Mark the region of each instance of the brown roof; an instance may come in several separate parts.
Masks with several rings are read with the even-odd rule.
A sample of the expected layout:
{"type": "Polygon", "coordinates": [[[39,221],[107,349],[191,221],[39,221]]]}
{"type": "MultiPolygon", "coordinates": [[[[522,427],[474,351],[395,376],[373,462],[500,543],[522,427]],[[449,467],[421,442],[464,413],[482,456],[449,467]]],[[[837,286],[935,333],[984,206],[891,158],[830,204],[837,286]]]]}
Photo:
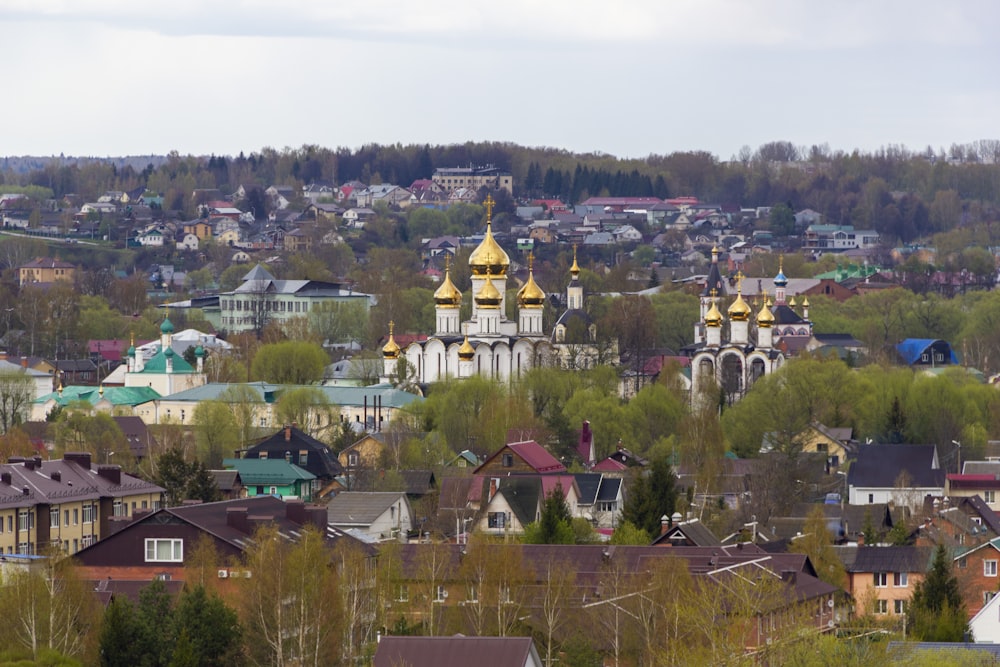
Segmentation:
{"type": "Polygon", "coordinates": [[[381,638],[374,657],[374,667],[396,667],[402,665],[409,667],[467,667],[471,665],[478,667],[522,667],[542,664],[530,637],[469,637],[457,635],[452,637],[385,636],[381,638]]]}

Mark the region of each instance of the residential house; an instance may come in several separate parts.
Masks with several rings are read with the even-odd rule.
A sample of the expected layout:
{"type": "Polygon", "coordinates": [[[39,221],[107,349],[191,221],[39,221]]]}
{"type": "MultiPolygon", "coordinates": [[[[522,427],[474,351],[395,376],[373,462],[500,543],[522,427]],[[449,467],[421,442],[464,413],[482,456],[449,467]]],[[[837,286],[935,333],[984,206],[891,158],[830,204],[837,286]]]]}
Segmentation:
{"type": "MultiPolygon", "coordinates": [[[[28,376],[31,381],[31,398],[35,401],[52,392],[54,380],[54,372],[31,368],[27,358],[21,358],[20,363],[14,363],[7,358],[6,353],[0,352],[0,376],[15,374],[28,376]]],[[[24,410],[27,411],[27,405],[24,410]]]]}
{"type": "Polygon", "coordinates": [[[585,518],[600,532],[609,533],[618,525],[624,503],[623,481],[620,477],[606,476],[603,473],[577,473],[573,475],[579,496],[576,503],[577,511],[576,515],[585,518]]]}
{"type": "Polygon", "coordinates": [[[194,234],[199,242],[212,238],[213,232],[212,226],[206,219],[197,219],[183,223],[182,231],[187,234],[194,234]]]}
{"type": "Polygon", "coordinates": [[[367,541],[376,542],[395,540],[404,540],[410,531],[420,527],[416,521],[407,495],[402,492],[364,492],[344,491],[331,498],[327,506],[328,523],[333,526],[367,541]]]}
{"type": "Polygon", "coordinates": [[[54,362],[60,381],[65,384],[95,385],[99,382],[98,367],[96,363],[90,357],[82,359],[71,359],[57,360],[54,362]]]}
{"type": "Polygon", "coordinates": [[[293,187],[273,185],[263,191],[270,197],[273,206],[278,210],[283,210],[289,207],[289,206],[295,198],[295,192],[293,187]]]}
{"type": "Polygon", "coordinates": [[[335,197],[335,193],[333,185],[329,183],[321,183],[315,182],[303,187],[303,196],[315,205],[321,199],[331,200],[335,197]]]}
{"type": "Polygon", "coordinates": [[[432,177],[432,181],[445,191],[453,192],[458,189],[467,189],[474,192],[484,187],[491,189],[505,189],[509,195],[513,193],[513,179],[511,173],[497,168],[491,164],[484,166],[479,166],[444,168],[437,168],[432,177]]]}
{"type": "Polygon", "coordinates": [[[68,262],[51,258],[38,258],[18,267],[18,280],[21,287],[31,284],[50,284],[60,280],[72,283],[75,276],[75,267],[68,262]]]}
{"type": "Polygon", "coordinates": [[[283,245],[285,250],[291,253],[307,252],[312,248],[313,242],[312,236],[305,230],[300,227],[286,233],[283,238],[283,245]]]}
{"type": "Polygon", "coordinates": [[[848,592],[855,601],[855,615],[873,614],[900,616],[905,613],[915,586],[922,580],[929,569],[933,556],[933,549],[928,547],[904,546],[887,546],[883,547],[835,547],[845,567],[848,577],[848,592]]]}
{"type": "Polygon", "coordinates": [[[174,237],[176,248],[179,250],[197,250],[200,242],[198,236],[192,232],[184,231],[183,230],[175,233],[174,237]]]}
{"type": "MultiPolygon", "coordinates": [[[[144,422],[138,416],[113,416],[112,418],[121,430],[127,442],[130,454],[135,466],[145,460],[158,449],[159,445],[155,437],[144,422]]],[[[128,465],[129,469],[135,469],[132,465],[128,465]]],[[[126,456],[123,451],[122,456],[126,456]]]]}
{"type": "MultiPolygon", "coordinates": [[[[276,460],[289,462],[304,470],[317,480],[317,487],[326,486],[344,471],[327,445],[294,426],[286,425],[280,430],[247,449],[241,458],[248,460],[276,460]]],[[[238,466],[233,466],[240,470],[245,486],[251,484],[238,466]]]]}
{"type": "Polygon", "coordinates": [[[247,493],[244,489],[238,470],[234,469],[227,469],[225,470],[213,470],[209,471],[213,478],[217,487],[221,494],[223,500],[230,500],[248,497],[247,493]]]}
{"type": "Polygon", "coordinates": [[[239,564],[257,529],[264,526],[274,526],[283,540],[295,541],[307,526],[322,531],[327,544],[331,546],[341,539],[352,539],[327,525],[325,509],[298,501],[284,502],[272,495],[208,503],[194,504],[159,509],[128,524],[109,537],[77,555],[77,565],[82,578],[147,581],[157,580],[186,581],[185,565],[200,540],[208,537],[219,557],[218,579],[250,578],[254,574],[242,568],[239,564]]]}
{"type": "Polygon", "coordinates": [[[375,217],[375,211],[369,208],[359,207],[361,208],[351,208],[344,212],[343,217],[344,224],[347,228],[362,229],[368,221],[375,217]]]}
{"type": "Polygon", "coordinates": [[[564,474],[566,470],[565,466],[553,456],[541,445],[533,440],[521,442],[508,443],[486,458],[482,464],[474,470],[473,474],[482,476],[497,475],[509,475],[513,473],[542,474],[564,474]]]}
{"type": "Polygon", "coordinates": [[[954,365],[958,364],[958,357],[948,342],[940,339],[911,339],[904,340],[896,345],[896,349],[903,364],[913,367],[932,367],[954,365]]]}
{"type": "Polygon", "coordinates": [[[139,512],[158,508],[162,500],[163,488],[125,473],[116,465],[91,465],[91,453],[67,452],[61,460],[44,460],[40,457],[12,457],[7,464],[0,465],[0,553],[36,554],[53,544],[72,554],[108,535],[113,517],[130,517],[139,512]]]}
{"type": "MultiPolygon", "coordinates": [[[[523,534],[528,524],[536,522],[540,519],[546,497],[555,492],[561,492],[572,516],[580,516],[578,505],[580,493],[573,475],[544,475],[516,474],[508,477],[488,477],[483,480],[479,517],[476,523],[476,530],[487,534],[508,536],[523,534]]],[[[480,480],[476,477],[473,485],[480,480]]]]}
{"type": "Polygon", "coordinates": [[[655,546],[678,547],[708,547],[721,546],[722,542],[713,534],[711,530],[697,519],[682,521],[680,513],[676,513],[669,521],[664,516],[661,520],[661,533],[651,544],[655,546]]]}
{"type": "Polygon", "coordinates": [[[450,637],[384,636],[380,638],[374,657],[374,667],[463,667],[474,665],[478,667],[543,667],[543,663],[531,637],[473,637],[458,635],[450,637]]]}
{"type": "Polygon", "coordinates": [[[945,473],[940,467],[936,445],[882,444],[872,444],[859,447],[856,460],[850,466],[847,479],[850,504],[857,505],[892,502],[898,505],[916,508],[922,505],[924,496],[929,495],[944,495],[945,473]]]}
{"type": "Polygon", "coordinates": [[[953,549],[971,548],[1000,536],[1000,517],[977,495],[969,497],[947,496],[942,497],[930,496],[925,497],[922,509],[923,522],[916,530],[916,541],[918,545],[934,546],[941,544],[953,549]]]}
{"type": "MultiPolygon", "coordinates": [[[[965,473],[959,474],[949,473],[946,478],[946,495],[951,496],[968,497],[979,496],[992,511],[1000,511],[1000,501],[998,491],[1000,487],[1000,472],[993,473],[965,473]]],[[[970,469],[968,463],[980,463],[978,462],[966,462],[966,469],[970,469]]]]}
{"type": "Polygon", "coordinates": [[[979,611],[975,613],[969,622],[969,629],[975,642],[995,645],[1000,654],[1000,596],[993,595],[982,607],[979,611]]]}
{"type": "Polygon", "coordinates": [[[164,233],[160,229],[154,228],[137,235],[134,240],[142,247],[162,247],[164,244],[164,233]]]}
{"type": "Polygon", "coordinates": [[[223,460],[223,467],[237,471],[241,480],[247,497],[262,495],[276,496],[284,500],[300,499],[310,503],[314,495],[319,489],[316,476],[291,462],[292,454],[288,451],[284,459],[264,458],[228,458],[223,460]]]}
{"type": "Polygon", "coordinates": [[[953,570],[959,581],[966,609],[970,615],[975,615],[993,598],[1000,592],[1000,577],[998,577],[998,563],[1000,563],[1000,536],[970,549],[956,549],[953,556],[953,570]]]}

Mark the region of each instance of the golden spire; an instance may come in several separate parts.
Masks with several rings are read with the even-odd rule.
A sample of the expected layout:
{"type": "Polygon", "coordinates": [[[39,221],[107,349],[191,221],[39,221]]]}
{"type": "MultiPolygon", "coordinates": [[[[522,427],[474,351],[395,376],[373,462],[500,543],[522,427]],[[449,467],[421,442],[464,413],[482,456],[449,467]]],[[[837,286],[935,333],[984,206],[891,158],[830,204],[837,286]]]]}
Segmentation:
{"type": "Polygon", "coordinates": [[[705,324],[709,327],[720,327],[723,319],[722,313],[717,309],[717,290],[713,287],[710,292],[711,300],[711,306],[705,317],[705,324]]]}
{"type": "Polygon", "coordinates": [[[400,354],[400,348],[394,339],[394,321],[389,321],[389,339],[382,349],[383,357],[386,359],[397,359],[400,354]]]}
{"type": "Polygon", "coordinates": [[[492,208],[496,202],[488,194],[484,204],[487,210],[487,229],[484,239],[469,257],[469,265],[474,276],[481,276],[490,273],[497,276],[505,276],[510,263],[509,257],[496,241],[493,235],[491,226],[492,216],[492,208]]]}
{"type": "Polygon", "coordinates": [[[747,321],[752,312],[750,308],[742,298],[742,282],[744,278],[742,271],[738,271],[736,276],[738,291],[737,298],[729,308],[728,313],[732,321],[747,321]]]}
{"type": "Polygon", "coordinates": [[[436,304],[440,306],[458,306],[461,304],[462,296],[461,292],[455,287],[450,278],[450,254],[446,254],[445,263],[445,278],[442,284],[434,293],[433,297],[436,304]]]}
{"type": "Polygon", "coordinates": [[[578,264],[577,259],[577,246],[575,243],[573,246],[573,263],[569,271],[571,275],[574,279],[577,278],[581,270],[578,264]]]}
{"type": "Polygon", "coordinates": [[[533,277],[533,254],[529,253],[528,259],[529,263],[529,276],[527,281],[520,289],[517,294],[518,305],[527,308],[541,308],[544,306],[545,294],[538,286],[533,277]]]}
{"type": "Polygon", "coordinates": [[[809,301],[807,296],[803,298],[802,305],[805,309],[810,307],[809,301]]]}
{"type": "Polygon", "coordinates": [[[765,290],[763,297],[763,306],[757,316],[757,323],[759,327],[766,328],[772,327],[775,319],[773,314],[770,310],[770,301],[765,290]]]}
{"type": "Polygon", "coordinates": [[[475,354],[475,349],[469,342],[467,329],[466,330],[463,343],[458,350],[458,356],[460,360],[467,361],[471,361],[475,354]]]}
{"type": "Polygon", "coordinates": [[[104,393],[104,389],[103,384],[102,382],[99,387],[99,396],[103,398],[104,393]]]}
{"type": "Polygon", "coordinates": [[[485,282],[479,292],[475,295],[474,299],[480,308],[489,309],[499,309],[502,297],[499,291],[494,285],[492,281],[491,274],[487,273],[485,282]]]}
{"type": "Polygon", "coordinates": [[[795,300],[792,296],[788,301],[788,305],[789,307],[794,309],[797,305],[795,300]]]}

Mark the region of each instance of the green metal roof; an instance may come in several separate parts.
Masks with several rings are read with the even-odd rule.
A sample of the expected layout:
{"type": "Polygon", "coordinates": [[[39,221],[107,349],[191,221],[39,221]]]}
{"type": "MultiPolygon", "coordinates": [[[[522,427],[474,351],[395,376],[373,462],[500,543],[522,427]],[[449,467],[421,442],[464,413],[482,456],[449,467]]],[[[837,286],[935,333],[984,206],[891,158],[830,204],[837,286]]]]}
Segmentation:
{"type": "MultiPolygon", "coordinates": [[[[103,394],[103,399],[108,400],[113,406],[122,405],[135,406],[161,397],[159,393],[149,387],[105,387],[103,394]]],[[[72,385],[63,388],[62,392],[53,392],[36,399],[34,403],[44,403],[52,399],[60,405],[64,406],[71,403],[83,401],[93,405],[102,399],[99,387],[72,385]]]]}
{"type": "Polygon", "coordinates": [[[305,385],[282,385],[259,382],[252,383],[210,383],[163,397],[171,401],[187,401],[196,402],[208,400],[220,400],[220,396],[231,387],[241,386],[250,388],[262,402],[274,403],[283,391],[301,388],[315,388],[322,392],[331,404],[341,406],[361,406],[366,403],[374,407],[376,398],[381,401],[382,406],[388,408],[402,408],[417,400],[421,400],[419,396],[395,388],[388,384],[373,385],[361,387],[305,385]]]}
{"type": "Polygon", "coordinates": [[[227,469],[233,469],[237,470],[244,485],[290,485],[298,481],[310,481],[316,479],[316,476],[296,465],[282,459],[224,459],[223,466],[227,469]]]}
{"type": "MultiPolygon", "coordinates": [[[[153,373],[162,374],[166,373],[166,356],[162,349],[150,359],[144,363],[143,370],[138,373],[153,373]]],[[[195,369],[180,355],[173,354],[172,359],[172,374],[190,374],[195,373],[195,369]]]]}

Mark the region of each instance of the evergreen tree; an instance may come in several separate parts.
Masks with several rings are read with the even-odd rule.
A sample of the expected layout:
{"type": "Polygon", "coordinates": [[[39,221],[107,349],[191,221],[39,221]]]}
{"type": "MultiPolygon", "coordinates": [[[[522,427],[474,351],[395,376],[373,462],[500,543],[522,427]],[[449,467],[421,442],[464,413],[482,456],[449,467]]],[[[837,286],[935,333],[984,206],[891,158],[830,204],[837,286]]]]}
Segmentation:
{"type": "Polygon", "coordinates": [[[525,527],[524,542],[531,544],[573,544],[575,540],[575,534],[572,527],[572,519],[569,508],[565,498],[561,484],[558,485],[546,496],[539,521],[532,523],[525,527]]]}
{"type": "Polygon", "coordinates": [[[661,516],[671,517],[675,510],[677,497],[674,474],[666,456],[659,456],[651,461],[648,472],[639,476],[632,483],[623,510],[622,519],[645,531],[650,535],[660,535],[661,516]]]}
{"type": "Polygon", "coordinates": [[[169,667],[175,642],[174,614],[171,599],[162,580],[154,580],[140,592],[139,603],[135,615],[139,631],[136,643],[142,652],[142,660],[139,664],[145,667],[169,667]]]}
{"type": "Polygon", "coordinates": [[[142,648],[140,644],[141,628],[132,603],[126,597],[114,597],[105,612],[99,638],[100,664],[104,667],[132,667],[142,663],[142,648]]]}
{"type": "Polygon", "coordinates": [[[211,667],[240,663],[239,657],[241,630],[236,612],[230,608],[216,595],[209,595],[204,586],[197,585],[190,588],[186,587],[179,600],[176,608],[177,640],[173,653],[173,665],[190,664],[211,667]],[[188,656],[192,656],[195,660],[191,663],[188,656]]]}
{"type": "Polygon", "coordinates": [[[909,610],[914,637],[924,641],[953,642],[963,641],[968,631],[968,616],[960,593],[958,580],[952,571],[951,562],[944,545],[938,544],[931,567],[923,581],[919,582],[915,587],[909,610]]]}

